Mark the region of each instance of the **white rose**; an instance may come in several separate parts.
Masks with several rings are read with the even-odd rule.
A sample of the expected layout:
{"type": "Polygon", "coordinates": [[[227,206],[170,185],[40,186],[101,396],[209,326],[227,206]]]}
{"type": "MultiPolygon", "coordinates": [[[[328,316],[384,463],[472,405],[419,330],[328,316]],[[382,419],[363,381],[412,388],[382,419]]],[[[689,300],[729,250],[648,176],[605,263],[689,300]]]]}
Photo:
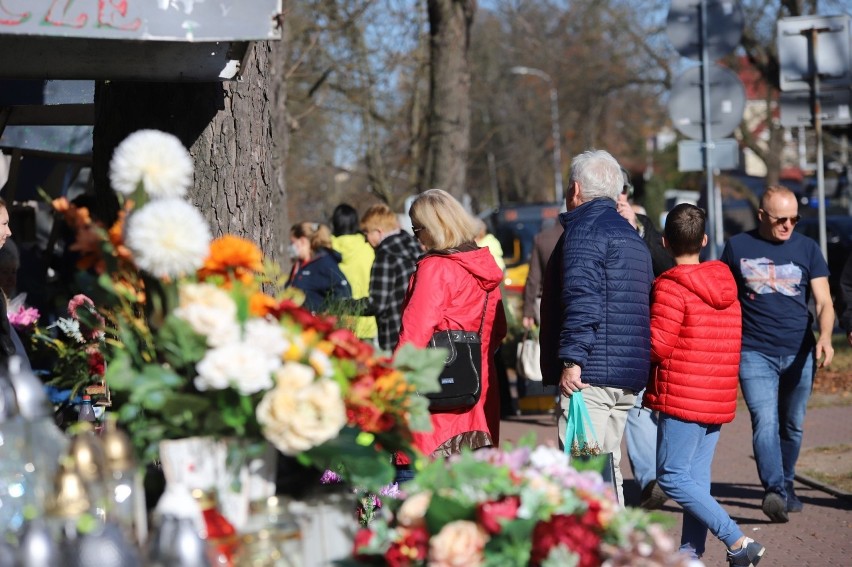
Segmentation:
{"type": "Polygon", "coordinates": [[[273,387],[272,374],[280,362],[268,356],[263,351],[252,345],[242,342],[235,342],[211,349],[205,355],[203,359],[196,364],[196,370],[198,374],[194,382],[196,387],[200,390],[234,388],[244,395],[249,395],[273,387]]]}
{"type": "Polygon", "coordinates": [[[399,525],[409,528],[413,528],[425,525],[425,516],[431,502],[432,493],[428,491],[424,491],[413,495],[407,498],[400,507],[397,513],[397,521],[399,525]]]}
{"type": "Polygon", "coordinates": [[[245,330],[244,341],[251,344],[264,351],[267,355],[276,359],[280,360],[284,352],[290,348],[290,342],[286,339],[283,328],[276,322],[260,318],[253,318],[246,323],[245,330]]]}
{"type": "Polygon", "coordinates": [[[331,359],[322,351],[315,349],[309,353],[308,361],[317,373],[319,376],[328,378],[332,376],[334,372],[334,368],[331,359]]]}
{"type": "Polygon", "coordinates": [[[321,378],[313,381],[314,371],[309,367],[296,363],[288,363],[276,372],[277,386],[265,394],[257,409],[257,417],[266,438],[281,452],[288,455],[294,455],[319,445],[337,436],[346,423],[346,411],[338,384],[331,380],[321,378]]]}
{"type": "Polygon", "coordinates": [[[239,337],[239,328],[236,321],[237,307],[231,296],[223,290],[211,284],[203,283],[199,284],[188,284],[182,285],[179,291],[179,305],[174,311],[175,316],[187,322],[196,333],[206,337],[210,346],[219,346],[236,341],[239,337]]]}

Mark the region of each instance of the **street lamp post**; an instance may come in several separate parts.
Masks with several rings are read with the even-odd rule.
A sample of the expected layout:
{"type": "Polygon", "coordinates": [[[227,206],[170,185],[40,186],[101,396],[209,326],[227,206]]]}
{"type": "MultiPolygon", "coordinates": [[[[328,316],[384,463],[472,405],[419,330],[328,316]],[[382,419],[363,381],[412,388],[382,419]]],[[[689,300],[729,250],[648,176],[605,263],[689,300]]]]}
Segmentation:
{"type": "Polygon", "coordinates": [[[535,76],[543,80],[548,84],[550,92],[551,114],[551,132],[553,143],[554,190],[557,203],[563,201],[563,187],[561,165],[561,151],[559,129],[558,93],[551,76],[540,69],[522,66],[516,66],[509,69],[512,74],[535,76]]]}

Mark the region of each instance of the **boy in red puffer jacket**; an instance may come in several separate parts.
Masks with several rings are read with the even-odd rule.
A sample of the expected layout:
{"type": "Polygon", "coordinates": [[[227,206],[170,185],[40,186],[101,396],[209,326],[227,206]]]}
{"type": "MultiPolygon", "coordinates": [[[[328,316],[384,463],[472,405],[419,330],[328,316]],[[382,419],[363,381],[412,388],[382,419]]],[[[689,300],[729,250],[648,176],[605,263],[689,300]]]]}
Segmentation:
{"type": "Polygon", "coordinates": [[[663,244],[675,258],[676,266],[659,276],[653,285],[651,311],[651,375],[644,398],[644,406],[659,413],[657,445],[657,481],[666,494],[683,507],[681,550],[699,559],[703,555],[708,530],[727,545],[729,565],[756,566],[765,551],[764,547],[747,537],[711,495],[711,465],[722,424],[731,422],[735,416],[741,343],[741,309],[737,297],[737,286],[727,265],[719,261],[699,262],[699,252],[707,242],[704,211],[692,205],[682,203],[667,215],[663,244]]]}

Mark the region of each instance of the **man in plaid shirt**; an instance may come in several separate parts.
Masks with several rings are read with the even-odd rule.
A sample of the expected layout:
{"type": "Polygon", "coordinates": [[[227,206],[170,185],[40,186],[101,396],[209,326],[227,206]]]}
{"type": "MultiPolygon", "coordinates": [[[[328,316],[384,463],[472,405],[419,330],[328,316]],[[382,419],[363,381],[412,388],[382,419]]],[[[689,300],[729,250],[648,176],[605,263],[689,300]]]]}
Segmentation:
{"type": "Polygon", "coordinates": [[[423,251],[419,243],[409,234],[401,229],[395,213],[384,204],[377,204],[370,207],[361,218],[361,228],[367,240],[375,248],[375,258],[370,275],[369,297],[363,300],[358,300],[358,305],[364,309],[362,315],[374,315],[378,325],[378,346],[385,350],[393,350],[397,344],[401,322],[401,311],[411,275],[415,272],[417,260],[423,251]]]}

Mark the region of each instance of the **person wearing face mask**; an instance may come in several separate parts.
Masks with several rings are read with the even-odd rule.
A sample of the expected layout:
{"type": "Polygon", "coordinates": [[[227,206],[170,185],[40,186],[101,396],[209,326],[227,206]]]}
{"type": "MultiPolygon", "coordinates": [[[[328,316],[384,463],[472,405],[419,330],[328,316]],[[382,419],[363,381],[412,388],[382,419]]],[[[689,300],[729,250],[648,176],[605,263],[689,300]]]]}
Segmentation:
{"type": "Polygon", "coordinates": [[[348,281],[338,266],[342,256],[331,248],[331,234],[328,227],[319,223],[301,222],[291,227],[289,253],[293,265],[286,287],[293,287],[302,291],[306,297],[302,306],[314,313],[329,309],[335,301],[352,298],[351,288],[348,281]]]}

